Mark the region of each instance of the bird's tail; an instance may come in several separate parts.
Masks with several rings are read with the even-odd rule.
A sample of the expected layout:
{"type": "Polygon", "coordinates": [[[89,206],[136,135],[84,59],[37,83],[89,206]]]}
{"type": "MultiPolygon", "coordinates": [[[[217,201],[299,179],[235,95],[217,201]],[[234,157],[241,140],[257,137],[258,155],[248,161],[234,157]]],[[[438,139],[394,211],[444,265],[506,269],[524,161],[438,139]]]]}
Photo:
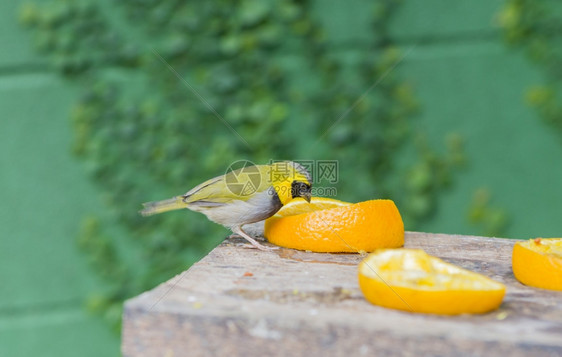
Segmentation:
{"type": "Polygon", "coordinates": [[[183,196],[177,196],[172,198],[164,200],[144,203],[144,209],[140,211],[140,214],[144,216],[148,216],[165,212],[185,208],[188,206],[183,200],[183,196]]]}

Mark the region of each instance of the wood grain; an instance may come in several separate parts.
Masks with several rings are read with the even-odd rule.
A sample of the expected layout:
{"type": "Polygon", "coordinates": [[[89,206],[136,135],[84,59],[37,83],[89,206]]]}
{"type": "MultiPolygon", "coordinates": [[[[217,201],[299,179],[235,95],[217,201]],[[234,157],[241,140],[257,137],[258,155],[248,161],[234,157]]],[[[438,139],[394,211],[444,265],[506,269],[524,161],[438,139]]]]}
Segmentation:
{"type": "Polygon", "coordinates": [[[512,356],[554,356],[562,354],[562,293],[525,287],[514,279],[511,269],[511,249],[516,240],[408,232],[405,247],[424,249],[429,253],[468,269],[484,274],[507,285],[508,290],[501,308],[485,315],[465,315],[450,317],[409,313],[373,306],[363,299],[357,283],[357,264],[363,258],[356,254],[318,254],[285,249],[269,252],[240,248],[237,240],[227,240],[190,269],[154,289],[127,301],[125,305],[122,338],[123,356],[353,356],[464,355],[471,356],[505,354],[512,356]]]}

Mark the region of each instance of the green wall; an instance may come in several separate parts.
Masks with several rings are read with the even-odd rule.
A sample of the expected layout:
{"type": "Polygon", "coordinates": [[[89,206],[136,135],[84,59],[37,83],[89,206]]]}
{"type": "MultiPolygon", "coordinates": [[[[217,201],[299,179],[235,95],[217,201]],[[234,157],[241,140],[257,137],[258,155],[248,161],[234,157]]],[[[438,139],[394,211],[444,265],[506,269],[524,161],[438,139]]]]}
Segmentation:
{"type": "MultiPolygon", "coordinates": [[[[505,2],[484,0],[451,2],[444,0],[408,1],[399,5],[390,25],[392,36],[408,54],[396,69],[402,77],[413,85],[415,95],[420,105],[420,112],[415,121],[416,126],[426,132],[430,141],[440,145],[449,133],[459,133],[464,139],[468,166],[456,176],[453,188],[445,193],[440,203],[437,219],[425,222],[420,226],[423,231],[456,234],[483,234],[482,229],[468,221],[469,210],[475,192],[483,188],[491,193],[491,206],[500,207],[508,213],[509,222],[502,235],[510,238],[549,237],[562,235],[562,224],[559,218],[561,209],[562,187],[557,183],[562,174],[562,141],[559,135],[541,121],[535,111],[525,103],[524,96],[528,88],[544,80],[535,64],[529,61],[524,54],[505,45],[497,17],[505,2]]],[[[370,33],[368,14],[363,1],[337,2],[317,2],[317,16],[325,25],[333,45],[346,55],[360,49],[366,34],[370,33]]]]}
{"type": "Polygon", "coordinates": [[[105,356],[118,355],[119,339],[102,321],[88,313],[84,308],[85,297],[102,287],[78,250],[75,240],[81,219],[86,212],[103,210],[99,196],[86,177],[79,163],[70,154],[71,129],[68,118],[71,105],[76,98],[75,90],[44,66],[41,57],[33,52],[30,39],[17,22],[17,11],[21,1],[0,2],[0,137],[0,182],[2,202],[0,206],[0,356],[105,356]]]}
{"type": "MultiPolygon", "coordinates": [[[[99,194],[89,181],[81,165],[70,154],[71,129],[68,118],[70,109],[77,97],[77,89],[57,76],[32,49],[31,39],[17,22],[17,11],[22,1],[0,2],[0,186],[3,190],[0,214],[0,356],[88,356],[117,355],[119,340],[101,321],[87,313],[83,307],[85,297],[102,287],[76,247],[75,239],[81,218],[89,212],[103,212],[104,207],[99,194]]],[[[504,45],[494,18],[504,2],[484,0],[457,2],[430,0],[423,1],[408,0],[400,6],[391,26],[393,35],[405,50],[415,46],[396,70],[413,85],[420,104],[420,113],[415,125],[427,131],[429,140],[440,143],[448,133],[459,132],[465,139],[468,163],[440,202],[438,218],[423,225],[424,231],[478,235],[480,229],[468,223],[467,212],[475,190],[486,187],[493,195],[493,203],[509,212],[512,219],[504,235],[511,237],[560,236],[562,228],[559,218],[562,190],[557,180],[562,174],[562,143],[559,137],[540,122],[533,111],[522,100],[525,89],[541,80],[538,70],[519,53],[504,45]]],[[[327,36],[340,53],[347,55],[359,50],[368,33],[369,17],[364,8],[366,1],[337,2],[317,1],[314,15],[326,25],[327,36]]]]}
{"type": "Polygon", "coordinates": [[[562,235],[562,223],[560,219],[562,188],[558,183],[562,173],[562,141],[559,135],[541,121],[534,110],[525,103],[524,96],[529,87],[544,80],[535,64],[528,61],[524,54],[505,45],[497,24],[497,14],[503,5],[502,1],[449,2],[433,0],[424,2],[409,1],[399,9],[394,26],[396,37],[403,38],[404,45],[417,44],[400,69],[404,77],[411,81],[422,107],[417,125],[427,131],[431,140],[439,141],[449,132],[459,132],[465,140],[468,165],[458,177],[452,190],[446,193],[438,212],[439,218],[422,226],[425,231],[465,234],[480,234],[479,230],[469,224],[467,217],[467,207],[475,191],[482,187],[488,189],[493,195],[492,203],[505,209],[511,218],[504,235],[511,238],[549,237],[562,235]]]}

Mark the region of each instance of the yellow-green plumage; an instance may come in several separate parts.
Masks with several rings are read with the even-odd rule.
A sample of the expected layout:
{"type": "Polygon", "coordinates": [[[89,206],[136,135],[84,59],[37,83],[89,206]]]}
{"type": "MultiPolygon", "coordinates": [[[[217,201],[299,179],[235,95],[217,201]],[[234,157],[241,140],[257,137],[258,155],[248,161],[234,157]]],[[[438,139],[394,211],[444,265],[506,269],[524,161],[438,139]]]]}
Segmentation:
{"type": "Polygon", "coordinates": [[[179,209],[188,207],[187,205],[183,200],[181,196],[178,196],[173,198],[165,200],[150,202],[144,204],[144,208],[141,212],[142,216],[147,216],[161,213],[165,212],[179,209]]]}
{"type": "Polygon", "coordinates": [[[293,162],[278,162],[271,165],[258,165],[245,167],[208,180],[195,187],[183,195],[160,201],[145,203],[141,214],[147,216],[164,212],[185,208],[205,214],[210,220],[223,225],[245,238],[258,248],[264,248],[260,244],[243,232],[241,228],[244,224],[257,222],[272,216],[285,204],[296,197],[303,197],[310,200],[310,192],[311,178],[309,173],[300,165],[293,162]]]}

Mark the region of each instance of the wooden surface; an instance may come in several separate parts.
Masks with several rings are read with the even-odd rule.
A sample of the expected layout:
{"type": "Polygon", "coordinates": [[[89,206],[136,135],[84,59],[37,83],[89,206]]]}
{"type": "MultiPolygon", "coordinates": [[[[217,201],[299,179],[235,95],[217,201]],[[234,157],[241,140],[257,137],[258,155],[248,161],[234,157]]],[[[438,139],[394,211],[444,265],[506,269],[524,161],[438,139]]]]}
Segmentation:
{"type": "Polygon", "coordinates": [[[507,285],[507,294],[500,309],[484,315],[466,315],[451,317],[408,313],[374,306],[364,300],[357,284],[357,265],[362,256],[351,254],[321,254],[282,249],[278,251],[266,252],[241,248],[236,240],[227,240],[187,271],[152,290],[127,301],[125,305],[122,338],[123,356],[384,356],[461,355],[562,356],[562,293],[525,287],[514,279],[511,268],[511,253],[514,240],[418,233],[406,233],[406,247],[421,248],[431,254],[468,269],[482,273],[507,285]]]}

